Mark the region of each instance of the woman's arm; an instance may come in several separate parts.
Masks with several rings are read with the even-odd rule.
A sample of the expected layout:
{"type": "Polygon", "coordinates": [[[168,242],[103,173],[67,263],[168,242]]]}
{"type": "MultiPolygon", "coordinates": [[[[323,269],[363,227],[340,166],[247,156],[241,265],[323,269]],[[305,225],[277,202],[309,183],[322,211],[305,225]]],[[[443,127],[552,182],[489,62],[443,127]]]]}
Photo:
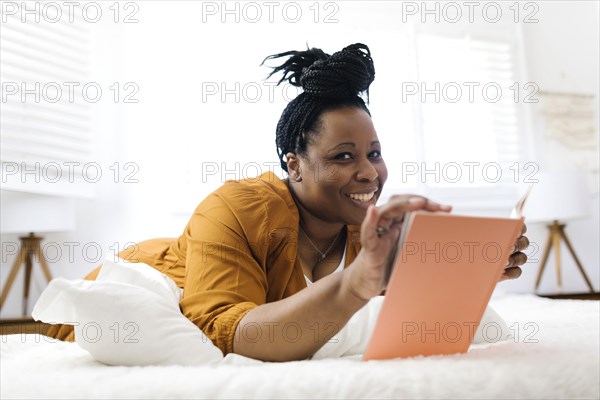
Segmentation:
{"type": "Polygon", "coordinates": [[[450,207],[440,205],[421,197],[403,196],[393,196],[388,203],[380,207],[370,207],[361,226],[361,249],[355,260],[341,273],[336,273],[320,279],[307,288],[285,299],[261,305],[252,309],[241,319],[236,328],[233,349],[235,353],[257,359],[269,361],[286,361],[303,359],[311,356],[345,325],[354,313],[385,288],[384,275],[389,253],[398,241],[404,212],[425,209],[431,211],[449,211],[450,207]],[[377,234],[378,226],[387,228],[387,233],[377,234]]]}
{"type": "MultiPolygon", "coordinates": [[[[354,295],[349,285],[350,270],[354,265],[350,265],[343,273],[335,273],[320,279],[305,289],[285,299],[259,306],[249,311],[241,320],[237,326],[233,346],[233,352],[249,357],[267,361],[285,361],[305,359],[311,356],[344,326],[352,316],[356,312],[369,301],[354,295]]],[[[353,263],[360,262],[358,258],[353,263]]]]}

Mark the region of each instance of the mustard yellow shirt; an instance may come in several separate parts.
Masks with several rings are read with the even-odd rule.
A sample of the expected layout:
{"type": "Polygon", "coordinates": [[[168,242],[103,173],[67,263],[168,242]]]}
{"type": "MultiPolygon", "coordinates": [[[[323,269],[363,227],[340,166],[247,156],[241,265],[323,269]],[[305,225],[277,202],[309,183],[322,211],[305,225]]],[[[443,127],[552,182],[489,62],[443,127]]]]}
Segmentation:
{"type": "MultiPolygon", "coordinates": [[[[232,352],[234,336],[237,325],[246,313],[255,307],[291,296],[307,286],[302,269],[296,255],[299,221],[298,209],[286,184],[272,172],[266,172],[258,177],[235,181],[227,181],[219,188],[207,196],[197,207],[180,237],[172,239],[154,239],[139,243],[119,253],[119,257],[132,262],[144,262],[171,277],[183,291],[180,307],[184,315],[195,324],[226,354],[232,352]]],[[[345,268],[351,264],[360,250],[360,225],[347,225],[345,268]]],[[[89,274],[85,279],[95,279],[97,270],[89,274]]]]}

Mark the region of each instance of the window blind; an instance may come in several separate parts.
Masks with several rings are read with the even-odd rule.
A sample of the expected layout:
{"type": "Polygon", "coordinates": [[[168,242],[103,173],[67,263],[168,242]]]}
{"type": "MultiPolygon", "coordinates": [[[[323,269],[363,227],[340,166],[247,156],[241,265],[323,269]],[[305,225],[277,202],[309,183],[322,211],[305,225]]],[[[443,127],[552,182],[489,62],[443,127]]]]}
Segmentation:
{"type": "MultiPolygon", "coordinates": [[[[0,159],[3,171],[2,188],[27,192],[37,192],[60,195],[91,196],[90,185],[79,184],[82,180],[82,171],[91,158],[91,112],[93,87],[86,93],[83,89],[89,82],[89,60],[91,24],[75,19],[72,23],[65,16],[54,23],[52,16],[42,15],[38,22],[33,14],[26,14],[25,22],[22,21],[22,8],[19,12],[2,15],[2,34],[0,38],[0,65],[2,89],[1,142],[0,159]]],[[[18,7],[25,6],[32,10],[33,5],[24,3],[18,7]]],[[[63,8],[63,16],[69,13],[63,8]]]]}

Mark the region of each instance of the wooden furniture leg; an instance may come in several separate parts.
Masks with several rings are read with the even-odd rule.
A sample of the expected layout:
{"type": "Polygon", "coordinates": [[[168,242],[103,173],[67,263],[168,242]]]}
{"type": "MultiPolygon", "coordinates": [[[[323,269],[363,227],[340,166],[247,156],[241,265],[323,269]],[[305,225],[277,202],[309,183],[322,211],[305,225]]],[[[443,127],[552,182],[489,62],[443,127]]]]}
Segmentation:
{"type": "Polygon", "coordinates": [[[570,254],[571,254],[579,271],[582,275],[591,293],[595,293],[592,285],[566,234],[564,229],[566,225],[562,224],[555,220],[552,224],[548,225],[549,235],[544,250],[543,256],[539,266],[535,284],[535,291],[538,289],[545,266],[548,260],[551,250],[553,250],[555,261],[557,281],[559,292],[562,292],[562,264],[560,246],[563,239],[570,254]]]}
{"type": "Polygon", "coordinates": [[[42,271],[48,283],[52,278],[48,265],[42,253],[40,245],[42,238],[30,233],[29,236],[20,237],[21,244],[21,248],[17,257],[12,267],[6,282],[2,290],[0,301],[0,309],[1,309],[12,286],[20,268],[23,264],[25,265],[23,294],[22,305],[22,313],[24,317],[27,313],[28,303],[30,291],[32,271],[33,271],[33,257],[36,257],[40,265],[42,271]]]}
{"type": "Polygon", "coordinates": [[[590,293],[594,293],[594,289],[587,275],[570,242],[563,228],[562,230],[561,228],[560,233],[564,241],[576,264],[586,283],[590,290],[590,293]]]}
{"type": "Polygon", "coordinates": [[[26,255],[24,247],[21,244],[21,248],[14,262],[6,282],[2,290],[2,293],[0,299],[0,309],[1,309],[10,290],[11,289],[17,274],[19,270],[22,263],[24,262],[26,255]]]}
{"type": "Polygon", "coordinates": [[[545,247],[544,246],[544,251],[541,262],[540,262],[536,279],[535,286],[535,290],[537,290],[539,286],[543,272],[547,262],[551,248],[552,240],[552,236],[551,232],[549,232],[545,247]]]}

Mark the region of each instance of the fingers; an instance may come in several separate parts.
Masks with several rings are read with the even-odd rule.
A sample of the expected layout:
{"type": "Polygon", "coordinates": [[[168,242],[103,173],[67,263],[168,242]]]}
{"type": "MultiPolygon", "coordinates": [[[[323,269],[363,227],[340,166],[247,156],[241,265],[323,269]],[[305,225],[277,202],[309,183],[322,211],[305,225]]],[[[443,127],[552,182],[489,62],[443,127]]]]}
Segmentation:
{"type": "Polygon", "coordinates": [[[449,205],[441,204],[432,200],[428,199],[425,197],[418,195],[406,194],[408,195],[395,195],[391,196],[390,201],[397,199],[401,199],[414,201],[418,204],[423,204],[422,210],[423,209],[434,212],[437,211],[449,212],[453,208],[449,205]],[[419,200],[410,200],[414,198],[419,200]]]}
{"type": "Polygon", "coordinates": [[[397,218],[390,220],[382,216],[381,213],[376,206],[370,206],[367,210],[367,214],[361,226],[361,242],[363,238],[368,241],[372,238],[378,238],[386,235],[390,232],[392,232],[392,236],[395,234],[399,234],[403,220],[403,214],[401,218],[397,218]]]}
{"type": "Polygon", "coordinates": [[[522,269],[519,267],[511,267],[506,269],[502,275],[501,280],[510,279],[517,279],[522,273],[522,269]]]}
{"type": "Polygon", "coordinates": [[[438,211],[449,212],[452,206],[444,205],[429,200],[423,196],[405,195],[393,195],[386,204],[377,208],[376,218],[373,216],[376,226],[375,228],[377,236],[383,236],[395,227],[399,229],[404,220],[405,213],[409,211],[425,210],[433,212],[438,211]]]}
{"type": "Polygon", "coordinates": [[[376,206],[370,206],[367,209],[367,214],[361,226],[360,231],[361,242],[366,243],[374,243],[371,241],[388,233],[394,228],[395,231],[399,231],[402,221],[398,219],[390,222],[383,222],[388,219],[382,217],[381,212],[376,206]]]}
{"type": "Polygon", "coordinates": [[[447,205],[443,205],[421,196],[411,196],[397,195],[391,197],[387,204],[378,207],[379,214],[384,218],[389,219],[402,218],[403,214],[407,211],[427,210],[432,212],[439,211],[449,212],[451,210],[451,206],[447,205]]]}
{"type": "Polygon", "coordinates": [[[518,266],[524,265],[527,261],[527,255],[521,251],[528,247],[530,243],[528,238],[522,235],[527,231],[526,225],[524,223],[521,230],[521,235],[515,242],[511,250],[513,253],[509,258],[508,264],[505,268],[504,272],[501,276],[500,281],[515,279],[519,278],[522,273],[522,269],[518,266]]]}
{"type": "Polygon", "coordinates": [[[527,257],[524,253],[518,252],[510,256],[508,265],[506,266],[502,275],[501,276],[500,281],[511,279],[516,279],[520,277],[522,273],[522,269],[518,266],[527,263],[527,257]]]}
{"type": "Polygon", "coordinates": [[[377,207],[371,205],[368,207],[366,215],[361,226],[361,239],[369,241],[377,237],[377,229],[379,217],[377,207]]]}
{"type": "Polygon", "coordinates": [[[510,251],[514,253],[515,252],[520,252],[524,250],[528,247],[530,243],[528,238],[525,236],[520,236],[512,247],[510,251]]]}
{"type": "Polygon", "coordinates": [[[425,199],[426,203],[425,210],[433,212],[439,211],[446,212],[450,212],[452,208],[452,206],[444,204],[441,204],[431,200],[427,199],[425,199]]]}
{"type": "Polygon", "coordinates": [[[383,217],[390,219],[400,216],[407,211],[412,211],[422,209],[424,204],[424,199],[419,197],[398,197],[393,197],[385,204],[379,207],[377,207],[379,214],[383,217]]]}
{"type": "Polygon", "coordinates": [[[509,258],[509,262],[506,268],[504,269],[510,269],[512,267],[523,265],[527,262],[527,256],[525,253],[519,252],[514,252],[509,258]]]}

